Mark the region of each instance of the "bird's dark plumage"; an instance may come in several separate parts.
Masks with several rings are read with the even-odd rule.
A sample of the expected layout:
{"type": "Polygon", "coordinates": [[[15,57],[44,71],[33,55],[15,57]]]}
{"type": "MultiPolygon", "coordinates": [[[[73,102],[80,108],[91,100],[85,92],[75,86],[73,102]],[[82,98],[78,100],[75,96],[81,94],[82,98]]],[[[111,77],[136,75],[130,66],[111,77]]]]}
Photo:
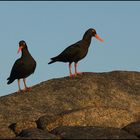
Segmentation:
{"type": "Polygon", "coordinates": [[[87,30],[84,34],[82,40],[79,41],[74,44],[73,44],[65,49],[64,51],[57,56],[50,59],[52,60],[47,64],[50,64],[58,61],[63,62],[69,62],[70,76],[71,74],[71,66],[70,66],[72,62],[75,62],[75,70],[77,74],[76,66],[77,68],[77,65],[76,64],[87,55],[88,51],[91,41],[92,37],[94,37],[103,42],[103,41],[97,34],[95,29],[90,28],[90,29],[87,30]]]}
{"type": "Polygon", "coordinates": [[[21,52],[22,50],[22,54],[21,58],[20,58],[17,60],[15,62],[12,68],[11,73],[9,77],[8,79],[7,77],[8,82],[6,83],[8,84],[12,83],[14,80],[28,77],[30,75],[33,73],[34,73],[36,66],[36,62],[29,52],[25,41],[20,41],[19,44],[19,48],[20,46],[22,48],[21,52]]]}
{"type": "Polygon", "coordinates": [[[79,41],[74,44],[73,44],[65,49],[64,51],[57,56],[52,58],[51,57],[51,62],[47,63],[49,64],[53,63],[57,61],[66,62],[71,62],[69,63],[76,62],[77,62],[84,58],[87,54],[88,50],[89,47],[91,42],[91,38],[96,35],[96,31],[93,29],[88,29],[85,33],[82,39],[82,40],[79,41]]]}

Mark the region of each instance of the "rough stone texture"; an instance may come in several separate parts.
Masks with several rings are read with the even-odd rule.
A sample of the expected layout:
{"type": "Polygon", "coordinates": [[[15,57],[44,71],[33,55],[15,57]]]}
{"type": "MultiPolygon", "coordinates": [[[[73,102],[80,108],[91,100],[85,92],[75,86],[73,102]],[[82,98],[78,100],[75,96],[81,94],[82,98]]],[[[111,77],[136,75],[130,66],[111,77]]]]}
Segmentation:
{"type": "Polygon", "coordinates": [[[56,136],[47,132],[48,131],[44,131],[40,129],[35,128],[37,129],[26,129],[21,132],[18,136],[18,137],[15,138],[18,139],[60,139],[60,137],[58,136],[56,136]]]}
{"type": "Polygon", "coordinates": [[[62,117],[57,115],[56,116],[52,116],[46,115],[41,117],[36,121],[38,128],[45,130],[50,131],[59,126],[62,125],[62,117]]]}
{"type": "Polygon", "coordinates": [[[8,138],[11,139],[9,138],[14,138],[15,136],[14,132],[9,128],[8,127],[5,123],[4,125],[1,121],[0,128],[0,139],[4,139],[8,138]]]}
{"type": "Polygon", "coordinates": [[[93,127],[88,127],[74,126],[70,127],[66,126],[61,126],[63,127],[59,127],[53,130],[52,133],[56,135],[61,135],[59,136],[63,139],[139,139],[136,136],[132,135],[131,135],[128,133],[120,129],[116,128],[109,128],[93,127]]]}
{"type": "Polygon", "coordinates": [[[124,130],[131,134],[135,135],[140,138],[140,121],[138,122],[134,122],[129,124],[122,129],[124,130]]]}
{"type": "MultiPolygon", "coordinates": [[[[43,82],[33,87],[31,91],[20,94],[18,93],[14,93],[6,96],[0,97],[0,124],[5,124],[2,126],[0,126],[0,133],[3,129],[9,131],[8,127],[12,124],[18,124],[17,126],[20,126],[21,130],[26,128],[30,128],[30,124],[26,123],[26,126],[20,122],[25,122],[28,120],[34,124],[37,120],[37,125],[41,128],[51,130],[57,127],[62,125],[73,126],[77,125],[80,126],[93,126],[110,127],[121,128],[133,122],[137,121],[140,117],[140,72],[114,71],[115,72],[101,73],[86,73],[83,75],[75,78],[71,78],[67,77],[54,79],[43,82]]],[[[8,137],[13,137],[13,133],[8,133],[8,135],[1,132],[1,136],[8,137]]]]}
{"type": "Polygon", "coordinates": [[[111,127],[115,127],[120,128],[128,123],[133,121],[133,117],[128,111],[120,109],[114,108],[110,108],[102,107],[98,108],[92,107],[88,107],[83,109],[77,110],[69,111],[53,117],[53,116],[51,117],[47,115],[41,117],[37,120],[37,124],[39,128],[50,131],[59,126],[94,126],[111,127]]]}
{"type": "Polygon", "coordinates": [[[18,135],[22,130],[30,128],[37,128],[37,126],[35,122],[29,121],[25,120],[27,121],[20,121],[16,123],[11,124],[9,127],[13,130],[16,135],[18,135]]]}

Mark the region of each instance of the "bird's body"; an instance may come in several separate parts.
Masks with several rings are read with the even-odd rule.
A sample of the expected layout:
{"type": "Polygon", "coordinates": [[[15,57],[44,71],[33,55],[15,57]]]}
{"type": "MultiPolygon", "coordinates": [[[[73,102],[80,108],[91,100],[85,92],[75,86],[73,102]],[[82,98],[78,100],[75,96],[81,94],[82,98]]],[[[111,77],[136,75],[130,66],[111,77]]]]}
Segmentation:
{"type": "Polygon", "coordinates": [[[8,84],[12,83],[14,80],[19,79],[17,80],[22,79],[24,79],[28,77],[29,76],[34,73],[36,66],[36,62],[29,52],[27,46],[26,46],[20,51],[22,51],[22,55],[21,58],[20,58],[17,60],[15,62],[12,68],[10,76],[7,80],[10,80],[6,83],[8,84]]]}
{"type": "Polygon", "coordinates": [[[61,53],[57,56],[50,59],[53,61],[49,63],[49,64],[53,63],[57,61],[64,62],[68,62],[70,63],[75,62],[75,63],[79,61],[85,57],[87,55],[89,46],[90,46],[92,35],[87,35],[87,34],[86,32],[84,36],[85,36],[87,37],[83,37],[83,39],[79,41],[74,44],[73,44],[68,47],[61,53]]]}
{"type": "Polygon", "coordinates": [[[13,66],[13,67],[11,71],[10,77],[7,79],[9,80],[8,83],[9,84],[13,82],[14,80],[19,79],[27,78],[29,76],[33,73],[34,73],[36,66],[36,62],[30,54],[29,55],[25,57],[23,56],[17,60],[16,61],[13,66]]]}
{"type": "Polygon", "coordinates": [[[89,44],[85,42],[85,45],[83,45],[83,42],[85,41],[81,40],[65,49],[64,51],[57,56],[53,58],[50,59],[54,61],[54,62],[58,61],[63,62],[68,62],[72,63],[73,62],[77,62],[84,58],[87,54],[88,50],[89,44]]]}
{"type": "MultiPolygon", "coordinates": [[[[94,29],[90,29],[86,31],[82,39],[82,40],[79,41],[74,44],[73,44],[65,49],[64,51],[57,56],[52,58],[51,57],[51,62],[47,63],[50,64],[58,61],[61,62],[69,62],[69,66],[71,67],[71,63],[74,62],[75,64],[75,71],[76,69],[75,73],[77,73],[76,66],[76,64],[86,56],[88,52],[89,47],[91,43],[91,40],[93,36],[96,36],[96,31],[94,29]]],[[[100,39],[99,36],[97,36],[100,41],[104,41],[100,39]]],[[[71,69],[70,71],[70,75],[72,75],[71,73],[71,69]]]]}

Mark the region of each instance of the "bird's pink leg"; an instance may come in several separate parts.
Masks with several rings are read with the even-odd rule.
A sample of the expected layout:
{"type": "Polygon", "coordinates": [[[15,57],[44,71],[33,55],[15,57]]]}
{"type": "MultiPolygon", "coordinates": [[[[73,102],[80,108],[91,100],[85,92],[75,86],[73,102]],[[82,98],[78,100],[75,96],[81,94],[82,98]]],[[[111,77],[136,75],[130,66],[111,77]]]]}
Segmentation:
{"type": "Polygon", "coordinates": [[[27,87],[26,84],[26,79],[24,77],[23,81],[24,85],[24,88],[25,86],[24,91],[27,91],[31,89],[31,87],[27,87]]]}
{"type": "Polygon", "coordinates": [[[17,93],[23,92],[22,91],[20,87],[20,79],[18,79],[18,85],[19,91],[18,89],[17,93]]]}
{"type": "Polygon", "coordinates": [[[76,75],[72,74],[72,69],[71,71],[72,67],[72,65],[73,64],[69,63],[69,69],[70,77],[74,77],[76,75]]]}
{"type": "Polygon", "coordinates": [[[82,75],[84,73],[80,72],[77,72],[77,69],[78,63],[74,63],[75,69],[75,75],[82,75]]]}

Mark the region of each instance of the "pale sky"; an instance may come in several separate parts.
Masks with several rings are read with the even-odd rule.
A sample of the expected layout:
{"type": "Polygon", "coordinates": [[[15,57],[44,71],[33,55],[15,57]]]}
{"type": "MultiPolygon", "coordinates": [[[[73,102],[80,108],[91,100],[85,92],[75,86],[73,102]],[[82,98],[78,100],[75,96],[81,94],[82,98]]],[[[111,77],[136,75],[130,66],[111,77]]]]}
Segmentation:
{"type": "Polygon", "coordinates": [[[9,94],[18,90],[17,81],[15,81],[11,84],[7,86],[7,79],[10,75],[11,69],[14,63],[21,55],[17,55],[18,43],[21,40],[25,40],[28,46],[30,52],[34,58],[37,62],[37,67],[34,74],[27,78],[27,85],[31,86],[50,79],[55,78],[67,76],[69,75],[68,64],[59,62],[48,66],[49,59],[57,55],[67,47],[72,44],[80,40],[86,30],[93,27],[104,41],[104,44],[93,38],[89,50],[88,55],[84,59],[79,62],[78,70],[82,72],[107,72],[117,70],[136,71],[140,71],[140,9],[140,2],[126,1],[122,2],[120,1],[106,2],[108,1],[91,2],[81,1],[73,2],[75,1],[68,2],[60,1],[56,2],[46,1],[42,2],[36,1],[24,2],[0,1],[0,49],[1,47],[0,56],[0,82],[1,80],[0,89],[0,96],[9,94]]]}

